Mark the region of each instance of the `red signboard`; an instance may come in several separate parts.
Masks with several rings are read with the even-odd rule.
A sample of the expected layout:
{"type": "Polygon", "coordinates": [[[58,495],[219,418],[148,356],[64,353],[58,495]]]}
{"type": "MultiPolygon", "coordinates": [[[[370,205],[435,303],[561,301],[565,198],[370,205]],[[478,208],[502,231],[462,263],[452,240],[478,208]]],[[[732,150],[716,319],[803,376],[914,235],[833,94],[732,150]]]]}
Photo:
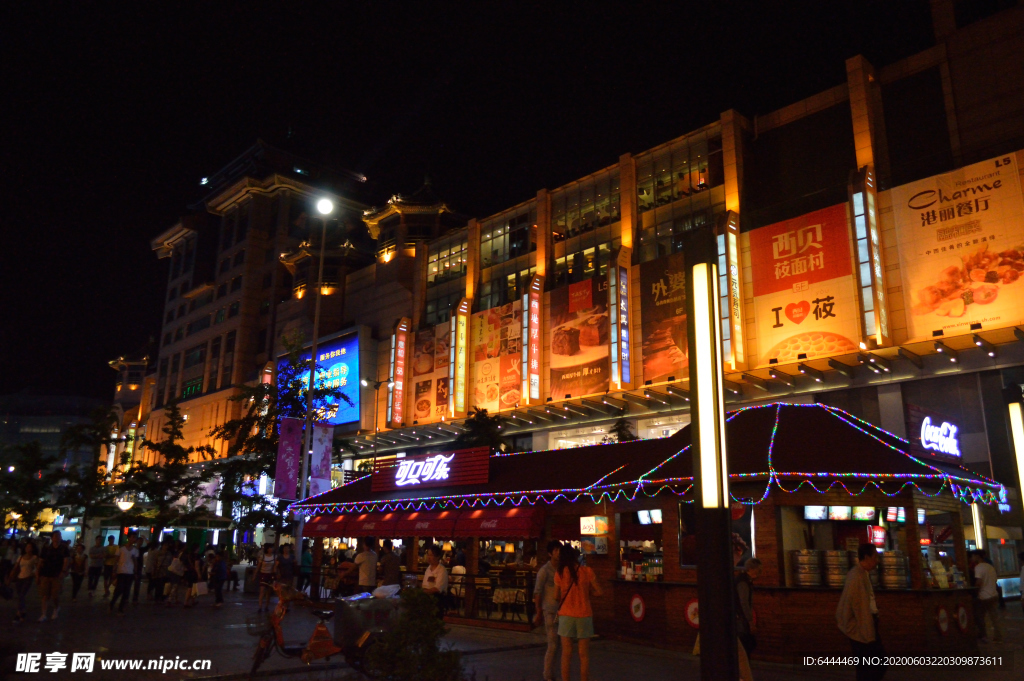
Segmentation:
{"type": "Polygon", "coordinates": [[[339,537],[344,536],[343,531],[346,521],[350,516],[327,516],[315,516],[305,523],[303,530],[303,535],[309,537],[339,537]]]}
{"type": "Polygon", "coordinates": [[[523,507],[481,509],[462,511],[456,523],[454,536],[459,537],[524,538],[539,537],[543,527],[543,509],[525,506],[523,507]]]}
{"type": "Polygon", "coordinates": [[[527,320],[528,339],[528,386],[524,386],[523,394],[528,396],[529,401],[540,401],[541,331],[541,292],[543,288],[543,278],[537,275],[531,283],[528,295],[529,309],[525,316],[527,320]]]}
{"type": "Polygon", "coordinates": [[[453,537],[458,511],[441,511],[439,512],[415,512],[402,515],[395,525],[395,536],[453,537]]]}
{"type": "Polygon", "coordinates": [[[367,513],[354,516],[345,526],[345,536],[352,537],[389,537],[394,536],[394,528],[398,517],[398,513],[367,513]]]}
{"type": "Polygon", "coordinates": [[[389,424],[394,428],[404,426],[404,390],[406,383],[406,371],[409,346],[409,328],[412,322],[404,317],[396,326],[392,341],[390,403],[390,415],[389,424]]]}
{"type": "Polygon", "coordinates": [[[373,471],[371,482],[371,491],[409,490],[486,483],[489,479],[489,469],[490,447],[478,448],[429,454],[377,462],[373,471]]]}

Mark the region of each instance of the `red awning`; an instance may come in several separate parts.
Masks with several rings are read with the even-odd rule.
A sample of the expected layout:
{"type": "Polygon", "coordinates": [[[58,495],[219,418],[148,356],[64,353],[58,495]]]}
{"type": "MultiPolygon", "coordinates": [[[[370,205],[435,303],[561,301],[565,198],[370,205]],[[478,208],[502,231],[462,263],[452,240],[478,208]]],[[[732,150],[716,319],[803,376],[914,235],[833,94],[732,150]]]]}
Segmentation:
{"type": "Polygon", "coordinates": [[[315,516],[305,523],[303,530],[303,536],[310,537],[337,537],[348,536],[343,533],[346,523],[351,516],[331,516],[315,516]]]}
{"type": "Polygon", "coordinates": [[[417,512],[401,514],[396,523],[394,531],[396,536],[449,537],[453,537],[457,519],[459,515],[458,511],[449,510],[438,512],[417,512]]]}
{"type": "Polygon", "coordinates": [[[349,520],[345,526],[345,537],[396,537],[394,530],[396,522],[400,514],[396,513],[367,513],[353,516],[349,516],[349,520]]]}
{"type": "Polygon", "coordinates": [[[482,509],[463,511],[459,516],[454,529],[454,537],[522,538],[539,538],[543,528],[543,508],[526,506],[500,509],[482,509]]]}

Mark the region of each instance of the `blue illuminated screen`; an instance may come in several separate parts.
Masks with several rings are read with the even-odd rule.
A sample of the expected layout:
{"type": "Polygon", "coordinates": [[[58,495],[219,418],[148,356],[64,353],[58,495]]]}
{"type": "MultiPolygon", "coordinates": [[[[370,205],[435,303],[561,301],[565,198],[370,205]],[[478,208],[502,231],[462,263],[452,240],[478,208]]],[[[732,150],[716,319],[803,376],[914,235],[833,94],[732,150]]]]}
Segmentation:
{"type": "MultiPolygon", "coordinates": [[[[332,408],[332,413],[325,421],[335,425],[342,425],[360,421],[360,400],[359,351],[358,334],[352,334],[327,341],[318,345],[317,354],[317,382],[341,390],[352,402],[352,406],[342,400],[332,400],[328,403],[332,408]]],[[[310,355],[308,350],[300,354],[303,360],[308,359],[310,355]]],[[[303,383],[308,385],[308,373],[303,379],[303,383]]],[[[288,360],[282,360],[282,364],[288,360]]]]}

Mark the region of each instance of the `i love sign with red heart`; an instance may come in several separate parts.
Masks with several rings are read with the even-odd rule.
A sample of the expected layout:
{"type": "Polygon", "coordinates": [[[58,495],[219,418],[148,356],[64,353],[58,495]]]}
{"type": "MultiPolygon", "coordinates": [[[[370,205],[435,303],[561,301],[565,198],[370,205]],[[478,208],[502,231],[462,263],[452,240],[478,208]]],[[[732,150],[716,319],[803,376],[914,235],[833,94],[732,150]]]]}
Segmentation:
{"type": "Polygon", "coordinates": [[[798,303],[790,303],[785,308],[785,315],[794,323],[799,324],[806,318],[810,311],[810,303],[807,301],[801,301],[798,303]]]}

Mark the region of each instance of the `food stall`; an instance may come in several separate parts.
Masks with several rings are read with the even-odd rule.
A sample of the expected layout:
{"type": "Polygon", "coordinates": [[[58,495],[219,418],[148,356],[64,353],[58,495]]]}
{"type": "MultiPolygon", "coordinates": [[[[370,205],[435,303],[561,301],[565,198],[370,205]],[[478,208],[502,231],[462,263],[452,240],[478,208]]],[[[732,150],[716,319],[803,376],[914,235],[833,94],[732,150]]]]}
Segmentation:
{"type": "MultiPolygon", "coordinates": [[[[862,543],[874,542],[883,553],[876,592],[883,640],[900,641],[901,653],[966,652],[977,650],[970,590],[962,581],[967,572],[963,517],[968,503],[995,504],[1002,486],[955,464],[911,455],[908,442],[837,408],[821,405],[772,404],[741,409],[728,415],[726,431],[737,563],[755,555],[764,564],[754,592],[759,644],[755,658],[792,662],[802,655],[847,652],[848,644],[836,628],[834,615],[845,573],[851,566],[850,550],[862,543]],[[948,551],[932,550],[948,538],[934,534],[940,526],[953,538],[948,551]]],[[[595,628],[602,636],[685,650],[693,648],[698,624],[692,466],[689,426],[669,438],[538,452],[491,455],[484,449],[434,453],[388,462],[361,479],[291,506],[312,518],[311,523],[353,536],[354,521],[376,537],[399,536],[411,547],[424,535],[468,542],[461,618],[492,627],[495,618],[478,616],[494,598],[477,572],[481,542],[504,539],[537,546],[537,564],[547,561],[543,546],[550,538],[578,542],[607,592],[593,602],[595,628]],[[451,513],[455,522],[443,531],[430,526],[437,513],[451,513]]]]}

